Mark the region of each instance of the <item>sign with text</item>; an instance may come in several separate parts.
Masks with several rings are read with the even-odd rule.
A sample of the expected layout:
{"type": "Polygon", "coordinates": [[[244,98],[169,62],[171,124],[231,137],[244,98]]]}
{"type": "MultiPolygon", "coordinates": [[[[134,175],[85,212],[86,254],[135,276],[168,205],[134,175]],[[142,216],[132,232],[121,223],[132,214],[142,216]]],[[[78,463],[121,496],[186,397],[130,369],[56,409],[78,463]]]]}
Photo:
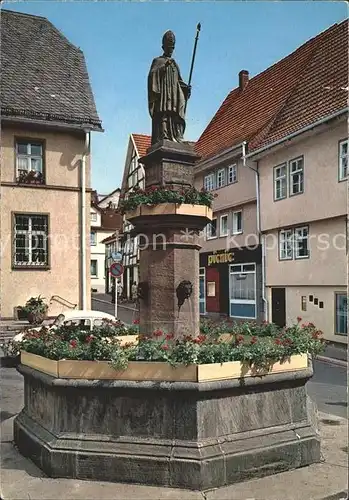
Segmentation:
{"type": "Polygon", "coordinates": [[[209,255],[208,256],[208,266],[215,264],[230,263],[234,261],[234,254],[231,252],[224,252],[220,253],[216,253],[209,255]]]}

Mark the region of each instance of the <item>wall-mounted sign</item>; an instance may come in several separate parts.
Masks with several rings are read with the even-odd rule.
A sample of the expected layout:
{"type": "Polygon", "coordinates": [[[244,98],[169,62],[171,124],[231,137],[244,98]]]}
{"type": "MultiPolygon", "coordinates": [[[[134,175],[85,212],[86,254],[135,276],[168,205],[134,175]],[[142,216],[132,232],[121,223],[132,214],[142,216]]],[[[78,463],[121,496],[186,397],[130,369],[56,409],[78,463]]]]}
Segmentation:
{"type": "Polygon", "coordinates": [[[214,282],[207,282],[207,297],[215,297],[216,293],[215,289],[216,285],[216,283],[214,282]]]}
{"type": "Polygon", "coordinates": [[[209,255],[208,256],[208,266],[210,266],[215,264],[230,263],[234,261],[234,254],[231,252],[223,252],[221,253],[216,253],[209,255]]]}

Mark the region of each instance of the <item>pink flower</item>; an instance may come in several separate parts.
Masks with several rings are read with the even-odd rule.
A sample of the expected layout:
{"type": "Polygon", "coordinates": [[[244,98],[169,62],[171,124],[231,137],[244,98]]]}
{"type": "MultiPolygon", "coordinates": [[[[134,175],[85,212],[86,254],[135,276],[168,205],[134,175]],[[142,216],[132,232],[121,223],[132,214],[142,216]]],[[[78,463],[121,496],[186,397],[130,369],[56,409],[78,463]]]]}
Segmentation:
{"type": "Polygon", "coordinates": [[[166,344],[165,344],[161,346],[161,349],[166,350],[170,349],[168,348],[170,347],[166,344]]]}
{"type": "Polygon", "coordinates": [[[163,335],[163,334],[162,330],[155,330],[153,333],[153,334],[155,337],[159,337],[163,335]]]}
{"type": "Polygon", "coordinates": [[[75,348],[77,345],[77,340],[74,339],[70,341],[70,344],[71,348],[75,348]]]}
{"type": "Polygon", "coordinates": [[[297,321],[299,324],[302,320],[302,317],[298,316],[297,317],[297,321]]]}
{"type": "Polygon", "coordinates": [[[90,343],[93,339],[94,338],[93,335],[88,335],[90,336],[87,336],[85,340],[87,342],[85,343],[90,343]]]}
{"type": "Polygon", "coordinates": [[[174,338],[174,334],[167,334],[165,338],[167,339],[165,340],[172,340],[174,338]]]}
{"type": "Polygon", "coordinates": [[[141,322],[140,321],[139,319],[135,319],[133,322],[133,324],[137,325],[141,322]]]}

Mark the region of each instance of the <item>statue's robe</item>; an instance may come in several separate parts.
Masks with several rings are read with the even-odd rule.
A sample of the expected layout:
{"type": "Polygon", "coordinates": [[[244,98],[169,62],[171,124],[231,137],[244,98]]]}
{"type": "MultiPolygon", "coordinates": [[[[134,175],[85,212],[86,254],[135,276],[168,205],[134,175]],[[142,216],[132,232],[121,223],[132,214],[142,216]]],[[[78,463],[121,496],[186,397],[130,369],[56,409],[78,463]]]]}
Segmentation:
{"type": "Polygon", "coordinates": [[[152,121],[152,145],[163,139],[166,139],[177,142],[182,142],[185,129],[185,109],[188,87],[183,81],[181,77],[179,68],[176,62],[172,59],[163,55],[154,59],[152,63],[148,77],[148,98],[149,110],[152,121]]]}

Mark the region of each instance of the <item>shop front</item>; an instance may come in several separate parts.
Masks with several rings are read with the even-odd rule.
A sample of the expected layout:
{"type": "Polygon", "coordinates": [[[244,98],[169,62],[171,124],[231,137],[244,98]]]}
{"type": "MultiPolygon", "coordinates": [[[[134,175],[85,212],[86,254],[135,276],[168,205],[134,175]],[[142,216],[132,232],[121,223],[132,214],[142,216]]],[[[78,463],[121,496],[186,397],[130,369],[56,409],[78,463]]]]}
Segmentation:
{"type": "Polygon", "coordinates": [[[262,291],[262,274],[261,263],[262,259],[261,246],[253,249],[247,247],[213,252],[200,252],[200,268],[199,272],[200,288],[200,314],[215,315],[223,315],[238,320],[261,320],[263,314],[262,291]]]}

